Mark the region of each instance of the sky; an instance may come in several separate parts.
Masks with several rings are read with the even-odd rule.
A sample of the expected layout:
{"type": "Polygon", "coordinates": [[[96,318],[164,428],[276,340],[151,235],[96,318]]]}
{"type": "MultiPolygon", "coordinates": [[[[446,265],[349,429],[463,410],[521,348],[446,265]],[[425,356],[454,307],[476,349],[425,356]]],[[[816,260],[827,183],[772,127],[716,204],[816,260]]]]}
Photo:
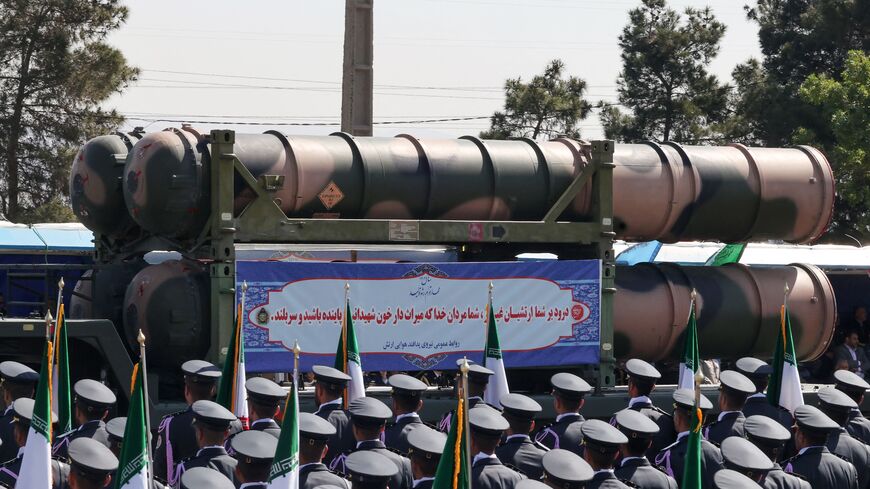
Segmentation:
{"type": "MultiPolygon", "coordinates": [[[[143,70],[138,81],[106,103],[128,117],[127,127],[144,126],[150,131],[180,126],[180,121],[192,121],[198,129],[229,128],[242,132],[260,132],[273,129],[289,134],[327,134],[339,130],[344,18],[344,0],[188,0],[126,0],[130,15],[125,25],[110,35],[108,42],[121,50],[131,64],[143,70]]],[[[639,4],[639,0],[374,0],[374,136],[393,136],[402,132],[425,138],[451,138],[478,133],[489,126],[486,117],[503,107],[503,84],[507,78],[535,76],[555,57],[564,60],[568,74],[587,80],[589,101],[616,101],[616,82],[621,66],[617,39],[628,19],[627,11],[639,4]],[[478,118],[464,121],[418,122],[446,118],[478,118]]],[[[745,19],[742,0],[669,0],[669,5],[677,9],[710,6],[727,29],[719,54],[710,67],[711,72],[727,82],[734,65],[760,55],[755,25],[745,19]]],[[[584,140],[604,137],[595,112],[580,124],[584,140]]]]}

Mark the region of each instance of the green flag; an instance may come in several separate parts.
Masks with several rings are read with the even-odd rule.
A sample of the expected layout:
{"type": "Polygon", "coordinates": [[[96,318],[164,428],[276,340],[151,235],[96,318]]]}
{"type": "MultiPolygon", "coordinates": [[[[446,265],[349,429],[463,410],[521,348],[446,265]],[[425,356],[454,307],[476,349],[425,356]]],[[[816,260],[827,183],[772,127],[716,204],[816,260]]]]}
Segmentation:
{"type": "Polygon", "coordinates": [[[468,447],[466,441],[466,435],[464,431],[467,425],[464,418],[468,412],[462,408],[464,400],[460,399],[456,411],[456,415],[452,417],[452,421],[443,453],[438,464],[432,489],[471,489],[469,483],[470,468],[468,464],[468,447]]]}
{"type": "Polygon", "coordinates": [[[243,309],[243,302],[239,301],[237,305],[235,328],[232,335],[223,367],[216,402],[232,412],[240,421],[246,430],[248,426],[248,410],[245,387],[246,372],[244,360],[245,355],[244,348],[243,309]]]}
{"type": "Polygon", "coordinates": [[[734,244],[727,244],[705,262],[705,266],[719,266],[732,263],[737,263],[739,262],[746,247],[746,243],[738,243],[734,244]]]}
{"type": "Polygon", "coordinates": [[[58,416],[58,429],[59,433],[69,432],[72,428],[71,391],[69,373],[69,367],[67,343],[67,326],[65,322],[64,306],[61,302],[58,308],[58,318],[56,322],[55,340],[54,344],[56,349],[55,365],[53,373],[53,406],[58,416]]]}
{"type": "Polygon", "coordinates": [[[503,358],[495,315],[491,296],[488,305],[488,322],[484,355],[482,365],[492,370],[493,374],[487,385],[484,394],[484,401],[491,405],[501,408],[500,398],[509,393],[509,388],[506,377],[505,365],[503,358]]]}
{"type": "Polygon", "coordinates": [[[298,372],[294,370],[294,378],[291,389],[284,411],[284,417],[275,456],[272,463],[268,480],[268,489],[299,489],[299,440],[298,399],[297,383],[299,378],[298,372]]]}
{"type": "Polygon", "coordinates": [[[46,340],[40,372],[40,378],[37,386],[31,422],[27,437],[16,486],[21,489],[34,488],[52,488],[51,449],[52,436],[51,427],[51,380],[53,349],[52,341],[46,340]]]}
{"type": "Polygon", "coordinates": [[[683,471],[680,487],[682,489],[702,489],[701,476],[701,430],[703,417],[697,402],[697,394],[694,409],[694,415],[692,416],[690,432],[688,436],[688,444],[684,462],[684,473],[683,471]]]}
{"type": "Polygon", "coordinates": [[[773,371],[771,375],[767,392],[767,398],[769,403],[774,406],[780,406],[792,412],[798,407],[804,404],[800,379],[796,359],[789,314],[787,304],[783,304],[781,308],[781,323],[772,365],[773,371]]]}
{"type": "Polygon", "coordinates": [[[679,371],[678,388],[694,390],[694,376],[700,367],[699,348],[698,344],[695,300],[693,298],[690,307],[690,313],[684,338],[683,353],[679,366],[679,371]]]}
{"type": "Polygon", "coordinates": [[[342,330],[340,334],[334,364],[334,368],[345,373],[351,377],[346,388],[347,395],[344,398],[344,406],[348,405],[357,398],[365,397],[365,383],[361,366],[361,361],[358,344],[353,326],[352,311],[349,301],[346,301],[346,309],[345,314],[342,319],[342,330]]]}
{"type": "Polygon", "coordinates": [[[133,386],[121,450],[119,458],[119,465],[115,475],[114,484],[114,489],[149,489],[148,478],[148,465],[149,461],[147,439],[146,411],[145,406],[147,402],[142,380],[144,373],[141,361],[134,370],[133,377],[133,386]]]}

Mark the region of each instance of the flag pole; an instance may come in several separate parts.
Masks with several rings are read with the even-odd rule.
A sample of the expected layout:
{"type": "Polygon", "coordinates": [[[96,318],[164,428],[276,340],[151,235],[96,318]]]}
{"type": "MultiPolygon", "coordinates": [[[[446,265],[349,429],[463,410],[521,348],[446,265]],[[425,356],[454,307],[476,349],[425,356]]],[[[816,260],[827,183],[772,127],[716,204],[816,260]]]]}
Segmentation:
{"type": "MultiPolygon", "coordinates": [[[[58,291],[56,305],[56,317],[59,321],[61,313],[61,309],[63,302],[63,298],[62,296],[65,283],[63,277],[61,277],[58,282],[58,291]]],[[[56,345],[59,338],[59,324],[55,324],[54,335],[54,344],[56,345]]]]}
{"type": "Polygon", "coordinates": [[[484,317],[485,331],[484,345],[483,358],[482,365],[486,366],[487,351],[489,342],[489,315],[492,314],[494,318],[494,307],[492,302],[494,285],[491,280],[488,285],[488,300],[486,308],[486,313],[484,317]]]}
{"type": "Polygon", "coordinates": [[[51,445],[53,438],[51,418],[52,417],[51,413],[52,399],[54,395],[52,387],[53,385],[53,360],[54,354],[50,328],[54,319],[52,316],[50,311],[47,311],[45,318],[45,337],[47,344],[47,366],[49,402],[48,425],[47,429],[49,436],[49,445],[51,445]]]}
{"type": "MultiPolygon", "coordinates": [[[[465,452],[465,462],[467,466],[466,475],[466,487],[471,489],[471,474],[472,470],[471,457],[471,449],[469,429],[468,411],[468,376],[469,366],[467,358],[463,357],[459,370],[461,374],[460,385],[461,389],[461,404],[463,424],[463,437],[466,448],[465,452]]],[[[459,464],[461,463],[458,459],[455,463],[459,464]]]]}
{"type": "MultiPolygon", "coordinates": [[[[342,372],[350,376],[348,361],[348,351],[347,347],[348,339],[347,325],[350,318],[346,316],[350,315],[349,297],[350,285],[348,281],[345,282],[345,297],[344,320],[342,324],[341,336],[342,340],[342,372]]],[[[348,400],[351,381],[345,384],[342,402],[344,410],[348,409],[349,402],[348,400]]]]}
{"type": "Polygon", "coordinates": [[[153,477],[154,479],[153,466],[152,438],[150,418],[150,401],[147,380],[147,365],[146,360],[145,337],[141,329],[138,332],[137,340],[140,346],[140,359],[142,368],[139,373],[142,377],[143,403],[145,421],[147,445],[148,449],[148,462],[147,467],[148,487],[153,487],[153,477]]]}
{"type": "MultiPolygon", "coordinates": [[[[297,338],[294,342],[293,352],[294,356],[293,379],[294,386],[297,383],[299,378],[298,375],[298,368],[301,349],[298,342],[297,338]]],[[[298,384],[297,386],[297,393],[298,391],[298,384]]]]}

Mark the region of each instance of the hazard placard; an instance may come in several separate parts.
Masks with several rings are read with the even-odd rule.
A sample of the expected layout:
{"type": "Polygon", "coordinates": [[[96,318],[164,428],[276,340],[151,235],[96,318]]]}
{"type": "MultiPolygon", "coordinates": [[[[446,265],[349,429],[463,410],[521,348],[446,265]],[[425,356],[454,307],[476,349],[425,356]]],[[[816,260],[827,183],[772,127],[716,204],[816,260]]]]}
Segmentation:
{"type": "Polygon", "coordinates": [[[331,181],[318,195],[319,199],[327,210],[331,209],[339,203],[344,198],[344,194],[334,181],[331,181]]]}

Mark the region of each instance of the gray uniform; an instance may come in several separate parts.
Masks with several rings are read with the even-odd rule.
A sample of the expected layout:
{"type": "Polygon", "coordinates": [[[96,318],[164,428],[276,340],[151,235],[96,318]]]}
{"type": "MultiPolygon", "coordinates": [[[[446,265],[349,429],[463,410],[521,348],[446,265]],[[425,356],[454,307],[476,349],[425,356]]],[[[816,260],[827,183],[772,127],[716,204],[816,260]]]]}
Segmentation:
{"type": "Polygon", "coordinates": [[[545,446],[532,441],[529,436],[523,435],[514,435],[509,437],[504,443],[495,450],[495,455],[504,463],[513,465],[529,478],[536,479],[540,479],[543,474],[543,469],[542,460],[544,455],[548,450],[545,446]]]}
{"type": "Polygon", "coordinates": [[[676,439],[676,433],[673,426],[673,420],[672,415],[653,405],[651,401],[645,400],[632,402],[628,409],[634,410],[643,414],[656,423],[660,430],[654,436],[650,449],[647,451],[646,456],[651,460],[663,448],[673,443],[676,439]]]}
{"type": "Polygon", "coordinates": [[[858,480],[858,487],[862,489],[866,489],[870,483],[870,447],[851,437],[844,428],[840,428],[831,432],[828,436],[826,447],[832,453],[841,457],[852,464],[856,469],[858,480]]]}
{"type": "Polygon", "coordinates": [[[785,427],[790,430],[793,424],[793,418],[789,411],[782,408],[773,406],[767,401],[766,397],[762,396],[757,397],[749,396],[746,401],[742,411],[745,417],[749,417],[755,415],[762,415],[777,421],[785,427]]]}
{"type": "Polygon", "coordinates": [[[731,436],[739,436],[743,437],[744,433],[743,425],[745,421],[745,417],[743,413],[739,411],[733,411],[721,414],[717,420],[704,428],[704,437],[710,442],[716,445],[721,445],[723,440],[731,436]]]}
{"type": "Polygon", "coordinates": [[[581,427],[585,420],[583,416],[577,413],[567,413],[560,416],[557,421],[542,428],[535,436],[535,441],[543,445],[549,449],[554,449],[561,448],[582,456],[582,450],[581,445],[583,438],[581,431],[581,427]]]}
{"type": "Polygon", "coordinates": [[[410,447],[407,440],[408,433],[415,427],[423,424],[419,416],[415,414],[408,414],[386,428],[384,435],[384,441],[386,446],[406,455],[409,451],[410,447]]]}
{"type": "MultiPolygon", "coordinates": [[[[377,440],[364,441],[359,443],[355,451],[371,451],[390,459],[396,466],[398,471],[395,475],[391,477],[388,487],[391,489],[411,489],[413,485],[413,474],[411,468],[410,460],[403,456],[386,448],[384,444],[377,440]]],[[[346,453],[335,458],[330,465],[331,469],[341,473],[347,473],[345,466],[346,453]]]]}
{"type": "Polygon", "coordinates": [[[852,409],[849,414],[849,420],[846,428],[850,435],[864,443],[870,445],[870,419],[868,419],[857,409],[852,409]]]}
{"type": "Polygon", "coordinates": [[[222,473],[232,482],[234,479],[234,471],[237,464],[237,460],[227,454],[226,449],[222,446],[212,446],[200,449],[195,456],[182,462],[178,465],[174,479],[177,484],[180,480],[181,476],[186,470],[198,467],[203,467],[212,469],[222,473]]]}
{"type": "Polygon", "coordinates": [[[172,481],[178,464],[183,460],[192,457],[198,449],[193,423],[194,417],[192,410],[189,406],[186,410],[164,416],[159,425],[153,454],[154,460],[154,475],[162,480],[172,481]]]}
{"type": "Polygon", "coordinates": [[[324,462],[328,464],[337,457],[343,453],[353,449],[356,443],[350,424],[349,416],[342,408],[341,404],[336,403],[322,405],[314,414],[326,420],[336,428],[336,433],[328,438],[328,450],[324,462]]]}
{"type": "Polygon", "coordinates": [[[105,423],[100,420],[91,420],[75,429],[58,436],[55,440],[52,452],[53,457],[65,458],[67,454],[67,450],[70,442],[78,438],[92,438],[108,447],[108,435],[105,429],[105,423]]]}
{"type": "MultiPolygon", "coordinates": [[[[688,446],[688,435],[685,435],[670,446],[664,448],[655,458],[655,464],[659,467],[668,475],[675,478],[682,477],[685,458],[688,446]]],[[[714,445],[702,439],[701,442],[701,461],[702,487],[714,487],[713,478],[714,474],[719,470],[723,468],[723,461],[719,449],[714,445]]]]}
{"type": "Polygon", "coordinates": [[[762,482],[763,489],[812,489],[807,481],[793,474],[786,473],[779,464],[774,463],[774,468],[766,474],[762,482]]]}
{"type": "Polygon", "coordinates": [[[652,466],[646,457],[630,457],[622,460],[614,475],[620,480],[627,481],[643,489],[677,489],[678,486],[674,478],[669,476],[657,468],[652,466]]]}
{"type": "Polygon", "coordinates": [[[855,467],[850,463],[834,455],[826,447],[814,446],[805,449],[804,453],[800,453],[794,457],[784,462],[784,468],[786,472],[792,472],[800,475],[806,479],[813,489],[858,489],[857,473],[855,467]]]}
{"type": "Polygon", "coordinates": [[[497,458],[490,457],[480,459],[472,464],[472,489],[513,489],[518,482],[524,478],[520,473],[502,464],[497,458]]]}
{"type": "Polygon", "coordinates": [[[0,464],[13,459],[17,456],[18,446],[14,439],[14,425],[13,421],[14,415],[11,404],[6,409],[4,413],[0,418],[0,464]]]}
{"type": "Polygon", "coordinates": [[[323,463],[306,464],[299,469],[299,489],[313,489],[319,486],[328,485],[333,485],[342,488],[349,489],[349,483],[343,478],[337,474],[331,471],[323,463]]]}
{"type": "MultiPolygon", "coordinates": [[[[0,467],[0,487],[5,487],[14,488],[18,478],[23,458],[19,456],[7,462],[0,467]]],[[[53,482],[52,489],[68,489],[69,464],[53,459],[51,460],[52,478],[53,482]]]]}
{"type": "Polygon", "coordinates": [[[610,471],[598,471],[590,481],[585,484],[585,489],[628,489],[629,487],[621,481],[610,471]]]}

